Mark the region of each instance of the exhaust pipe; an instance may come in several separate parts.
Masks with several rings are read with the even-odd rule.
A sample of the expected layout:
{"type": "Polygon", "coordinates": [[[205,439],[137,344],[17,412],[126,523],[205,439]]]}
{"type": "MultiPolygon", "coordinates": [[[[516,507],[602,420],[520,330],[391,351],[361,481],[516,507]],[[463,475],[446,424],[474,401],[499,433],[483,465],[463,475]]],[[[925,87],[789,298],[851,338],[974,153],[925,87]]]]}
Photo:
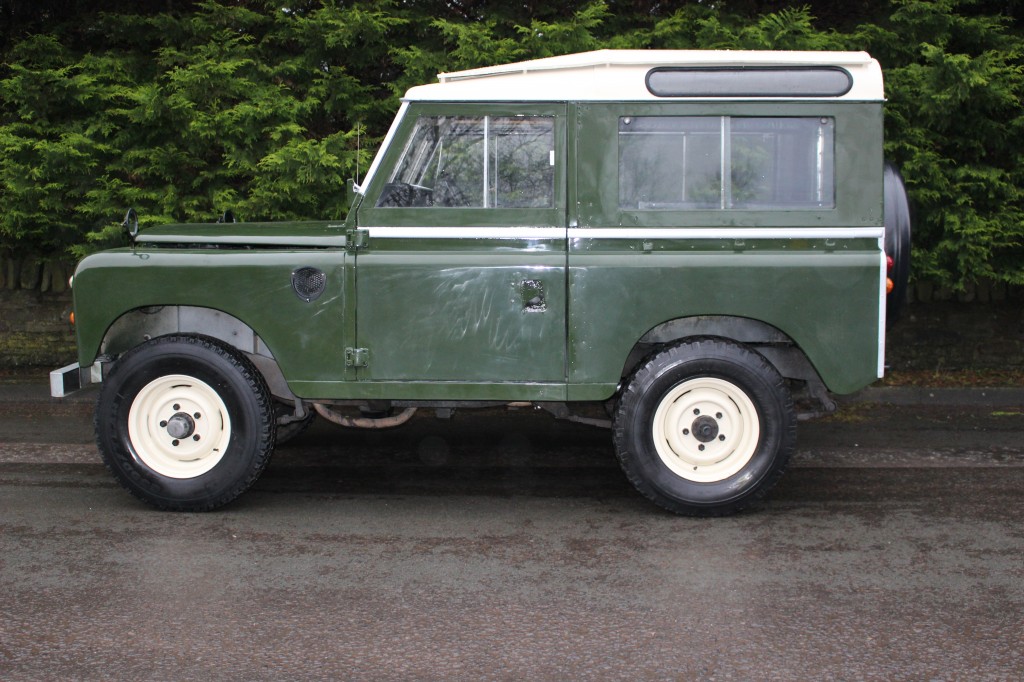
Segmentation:
{"type": "Polygon", "coordinates": [[[335,424],[345,427],[368,429],[383,429],[399,426],[407,422],[418,409],[414,407],[409,407],[397,415],[383,418],[350,417],[339,414],[323,403],[314,403],[313,407],[320,416],[335,424]]]}

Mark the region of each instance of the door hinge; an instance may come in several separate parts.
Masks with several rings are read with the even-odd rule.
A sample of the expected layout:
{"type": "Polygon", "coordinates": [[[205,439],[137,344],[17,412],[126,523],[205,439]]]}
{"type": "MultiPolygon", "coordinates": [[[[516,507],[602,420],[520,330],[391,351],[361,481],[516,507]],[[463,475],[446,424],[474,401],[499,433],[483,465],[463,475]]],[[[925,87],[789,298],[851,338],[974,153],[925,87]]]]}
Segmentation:
{"type": "Polygon", "coordinates": [[[345,358],[346,366],[351,367],[366,367],[368,364],[368,356],[369,352],[367,348],[353,348],[349,347],[345,349],[345,358]]]}
{"type": "Polygon", "coordinates": [[[346,231],[346,247],[349,252],[354,252],[366,249],[368,242],[368,230],[364,229],[354,229],[346,231]]]}

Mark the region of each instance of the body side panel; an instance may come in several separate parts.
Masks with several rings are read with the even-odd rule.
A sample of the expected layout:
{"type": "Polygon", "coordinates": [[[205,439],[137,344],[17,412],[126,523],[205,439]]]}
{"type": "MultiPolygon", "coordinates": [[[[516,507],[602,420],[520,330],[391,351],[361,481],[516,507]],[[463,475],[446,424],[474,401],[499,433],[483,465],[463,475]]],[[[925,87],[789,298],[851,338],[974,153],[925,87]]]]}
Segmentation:
{"type": "Polygon", "coordinates": [[[802,349],[828,387],[839,394],[852,392],[877,379],[884,330],[879,323],[880,288],[882,203],[882,146],[864,142],[882,137],[881,106],[876,103],[823,102],[579,103],[576,133],[580,140],[602,140],[603,144],[578,144],[576,166],[578,177],[577,230],[569,229],[569,384],[571,397],[599,397],[620,382],[623,361],[636,341],[654,327],[667,321],[703,315],[728,315],[761,321],[784,332],[802,349]],[[620,118],[640,116],[829,117],[835,124],[835,207],[799,210],[641,210],[620,207],[618,134],[620,118]]]}

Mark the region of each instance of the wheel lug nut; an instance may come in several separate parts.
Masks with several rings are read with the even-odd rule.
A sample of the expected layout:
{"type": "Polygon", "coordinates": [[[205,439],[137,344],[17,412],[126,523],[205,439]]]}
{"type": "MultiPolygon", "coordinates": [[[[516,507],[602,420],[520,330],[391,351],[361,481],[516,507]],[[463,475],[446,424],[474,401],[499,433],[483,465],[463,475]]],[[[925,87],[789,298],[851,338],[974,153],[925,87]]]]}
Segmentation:
{"type": "Polygon", "coordinates": [[[174,404],[172,408],[173,409],[176,411],[180,410],[180,405],[178,404],[174,404]]]}
{"type": "Polygon", "coordinates": [[[176,440],[172,440],[172,446],[178,446],[179,444],[179,440],[175,439],[176,440]]]}
{"type": "Polygon", "coordinates": [[[200,439],[200,438],[199,434],[195,434],[192,438],[194,441],[199,441],[200,439]]]}
{"type": "Polygon", "coordinates": [[[716,413],[715,418],[721,420],[723,417],[722,413],[718,412],[720,413],[716,413]]]}
{"type": "Polygon", "coordinates": [[[705,445],[702,444],[698,446],[699,451],[702,451],[702,453],[705,449],[705,445]]]}
{"type": "Polygon", "coordinates": [[[685,429],[685,427],[682,432],[684,436],[685,435],[689,435],[690,433],[689,429],[685,429]]]}
{"type": "Polygon", "coordinates": [[[197,412],[193,415],[195,419],[200,419],[201,417],[200,413],[197,412]]]}
{"type": "Polygon", "coordinates": [[[725,435],[719,435],[718,440],[721,441],[725,441],[726,439],[725,435]]]}
{"type": "Polygon", "coordinates": [[[160,423],[160,427],[164,429],[167,425],[167,421],[161,421],[160,423]]]}
{"type": "Polygon", "coordinates": [[[693,414],[696,415],[700,415],[700,410],[695,408],[693,411],[693,414]]]}

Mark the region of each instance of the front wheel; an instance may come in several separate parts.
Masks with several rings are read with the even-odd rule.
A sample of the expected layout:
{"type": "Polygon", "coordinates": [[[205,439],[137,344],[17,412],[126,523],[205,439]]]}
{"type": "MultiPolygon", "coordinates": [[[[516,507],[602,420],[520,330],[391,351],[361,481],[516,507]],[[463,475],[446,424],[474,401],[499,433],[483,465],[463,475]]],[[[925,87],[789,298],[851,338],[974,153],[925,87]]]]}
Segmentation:
{"type": "Polygon", "coordinates": [[[122,485],[140,499],[160,509],[184,511],[206,511],[228,503],[249,488],[266,466],[275,442],[274,406],[263,378],[243,354],[210,338],[173,335],[154,339],[131,350],[118,360],[100,391],[95,418],[97,442],[105,463],[122,485]]]}
{"type": "Polygon", "coordinates": [[[649,358],[634,374],[623,391],[614,420],[614,435],[617,455],[628,478],[641,493],[664,508],[685,515],[712,516],[734,513],[764,496],[782,474],[795,444],[796,418],[792,400],[784,379],[764,357],[745,347],[724,340],[700,339],[670,347],[649,358]]]}

